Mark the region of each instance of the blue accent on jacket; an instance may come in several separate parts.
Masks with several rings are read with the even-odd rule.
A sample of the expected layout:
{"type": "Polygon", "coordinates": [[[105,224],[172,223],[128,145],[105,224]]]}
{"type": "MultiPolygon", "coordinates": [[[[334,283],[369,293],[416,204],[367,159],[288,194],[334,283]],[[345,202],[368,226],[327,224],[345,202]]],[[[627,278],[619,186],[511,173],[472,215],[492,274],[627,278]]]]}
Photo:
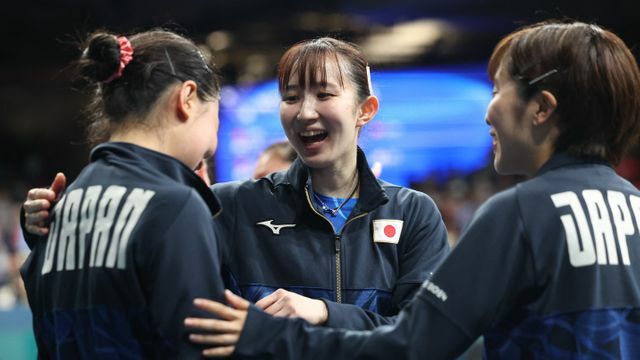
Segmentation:
{"type": "Polygon", "coordinates": [[[330,221],[314,209],[307,186],[309,169],[298,159],[286,172],[274,173],[262,179],[239,182],[215,184],[212,188],[225,210],[214,222],[217,236],[223,242],[223,276],[228,287],[249,300],[256,301],[279,287],[311,297],[323,299],[327,305],[329,314],[327,326],[354,329],[369,329],[392,322],[393,318],[412,297],[422,283],[436,268],[449,252],[446,229],[435,203],[425,194],[378,180],[372,173],[362,151],[358,150],[358,168],[360,179],[360,191],[358,201],[340,234],[335,234],[330,221]],[[394,219],[404,221],[398,244],[373,242],[373,219],[394,219]],[[295,225],[273,230],[276,225],[295,225]]]}
{"type": "Polygon", "coordinates": [[[128,143],[107,143],[94,148],[91,154],[91,162],[68,188],[53,210],[50,235],[47,239],[34,236],[26,237],[33,250],[21,269],[33,315],[33,323],[39,358],[66,359],[145,358],[201,358],[201,347],[190,343],[183,322],[187,316],[210,316],[195,310],[191,300],[198,297],[222,300],[223,283],[219,273],[220,255],[211,220],[219,211],[218,201],[208,187],[193,171],[177,160],[157,152],[128,143]],[[144,207],[139,199],[141,194],[152,195],[144,207]]]}
{"type": "Polygon", "coordinates": [[[479,208],[455,249],[398,315],[395,324],[366,331],[314,328],[299,319],[273,318],[254,307],[250,308],[242,335],[235,347],[238,355],[285,359],[352,359],[356,358],[377,359],[401,358],[412,359],[452,359],[459,355],[482,334],[485,341],[485,357],[491,359],[640,359],[640,191],[620,176],[602,160],[557,153],[540,169],[535,177],[492,197],[479,208]]]}

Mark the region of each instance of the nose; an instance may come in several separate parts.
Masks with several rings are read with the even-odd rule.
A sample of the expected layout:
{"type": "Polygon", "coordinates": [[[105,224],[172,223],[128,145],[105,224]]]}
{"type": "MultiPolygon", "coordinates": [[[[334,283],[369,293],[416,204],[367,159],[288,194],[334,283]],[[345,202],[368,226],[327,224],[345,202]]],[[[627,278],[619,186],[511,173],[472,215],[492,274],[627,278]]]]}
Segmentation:
{"type": "Polygon", "coordinates": [[[491,123],[487,112],[485,115],[485,123],[490,126],[491,126],[491,123]]]}
{"type": "Polygon", "coordinates": [[[316,108],[317,103],[315,98],[311,96],[305,96],[301,101],[300,108],[296,119],[303,120],[313,120],[318,119],[319,115],[316,108]]]}

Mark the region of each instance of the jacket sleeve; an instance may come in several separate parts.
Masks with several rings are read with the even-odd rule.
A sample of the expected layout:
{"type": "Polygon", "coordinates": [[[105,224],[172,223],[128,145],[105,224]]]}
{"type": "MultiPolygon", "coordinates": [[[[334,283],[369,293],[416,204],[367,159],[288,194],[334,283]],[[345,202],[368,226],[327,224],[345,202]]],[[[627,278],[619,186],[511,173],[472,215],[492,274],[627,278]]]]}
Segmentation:
{"type": "Polygon", "coordinates": [[[411,359],[450,359],[460,355],[476,338],[501,321],[513,310],[518,298],[535,289],[536,285],[532,254],[527,244],[514,197],[500,196],[481,208],[454,250],[441,265],[430,280],[425,281],[414,298],[400,313],[396,322],[392,325],[382,326],[370,331],[353,331],[312,327],[299,320],[273,318],[255,309],[251,309],[236,349],[238,355],[269,357],[288,359],[298,358],[339,359],[361,358],[374,359],[402,358],[411,359]]]}
{"type": "MultiPolygon", "coordinates": [[[[211,317],[205,313],[197,311],[193,305],[193,298],[200,297],[221,301],[223,297],[223,285],[220,274],[219,251],[213,231],[213,225],[209,210],[196,193],[191,190],[185,202],[174,205],[177,210],[153,221],[150,226],[157,225],[157,229],[163,229],[161,233],[157,231],[146,232],[159,236],[152,244],[152,249],[138,248],[137,254],[143,259],[141,269],[143,280],[147,288],[147,298],[150,315],[159,335],[176,353],[160,353],[159,357],[186,358],[201,358],[201,348],[188,341],[188,333],[183,323],[187,316],[211,317]],[[169,223],[168,227],[162,223],[169,223]]],[[[165,204],[164,209],[172,205],[165,204]]]]}
{"type": "Polygon", "coordinates": [[[516,304],[542,290],[536,271],[532,246],[527,236],[518,201],[516,187],[494,196],[478,209],[473,219],[461,236],[459,243],[427,284],[427,298],[431,304],[470,334],[475,337],[485,334],[488,328],[503,321],[513,310],[516,304]]]}
{"type": "MultiPolygon", "coordinates": [[[[447,240],[447,230],[442,220],[441,215],[434,202],[427,195],[403,188],[396,201],[404,207],[405,221],[404,236],[399,240],[398,259],[399,270],[391,300],[393,308],[398,312],[411,300],[424,280],[429,278],[450,252],[450,247],[447,240]]],[[[384,316],[351,304],[341,304],[327,300],[323,300],[327,306],[329,316],[326,326],[337,328],[360,330],[369,330],[378,326],[394,323],[396,316],[384,316]]]]}
{"type": "Polygon", "coordinates": [[[378,359],[451,359],[459,355],[473,343],[473,339],[425,300],[421,294],[423,290],[399,313],[396,324],[377,327],[375,330],[363,331],[315,327],[300,319],[280,318],[273,317],[252,306],[249,311],[242,334],[236,346],[235,355],[241,358],[308,359],[351,359],[355,358],[378,359]]]}

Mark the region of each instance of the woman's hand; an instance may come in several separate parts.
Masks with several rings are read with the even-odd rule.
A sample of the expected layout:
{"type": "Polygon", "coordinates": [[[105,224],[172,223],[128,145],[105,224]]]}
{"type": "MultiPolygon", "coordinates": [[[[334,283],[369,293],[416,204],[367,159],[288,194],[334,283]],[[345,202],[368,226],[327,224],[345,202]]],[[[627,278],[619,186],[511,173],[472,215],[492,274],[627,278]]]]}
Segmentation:
{"type": "Polygon", "coordinates": [[[190,334],[189,339],[195,343],[209,345],[213,345],[214,347],[203,350],[203,356],[208,357],[223,357],[230,356],[234,351],[244,325],[250,303],[246,300],[232,293],[228,290],[225,290],[225,299],[232,307],[210,300],[197,298],[194,301],[195,306],[200,309],[211,313],[217,316],[220,320],[216,319],[194,318],[186,318],[184,323],[189,328],[202,331],[210,332],[213,334],[190,334]]]}
{"type": "Polygon", "coordinates": [[[48,221],[52,205],[59,199],[59,195],[64,191],[66,184],[66,179],[63,173],[57,173],[51,185],[48,189],[40,188],[36,188],[29,190],[26,201],[22,204],[25,212],[25,229],[30,233],[37,235],[44,235],[48,234],[48,221]]]}
{"type": "Polygon", "coordinates": [[[325,303],[321,300],[313,299],[282,289],[279,289],[271,294],[263,298],[256,303],[257,307],[274,316],[285,317],[299,317],[304,319],[314,325],[320,325],[326,323],[328,316],[328,311],[325,303]]]}

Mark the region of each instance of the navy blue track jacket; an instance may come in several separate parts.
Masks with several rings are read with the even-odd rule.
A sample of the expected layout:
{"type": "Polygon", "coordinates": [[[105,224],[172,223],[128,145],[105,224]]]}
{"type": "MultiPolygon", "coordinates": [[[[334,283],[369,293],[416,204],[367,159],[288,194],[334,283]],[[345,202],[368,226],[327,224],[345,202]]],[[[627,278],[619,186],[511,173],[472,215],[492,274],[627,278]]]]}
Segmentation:
{"type": "Polygon", "coordinates": [[[328,326],[353,329],[368,329],[392,322],[393,317],[411,299],[422,283],[435,269],[449,252],[446,229],[435,203],[425,194],[378,180],[372,173],[363,152],[358,148],[358,168],[360,176],[360,194],[357,204],[340,233],[336,234],[329,220],[314,209],[308,187],[308,168],[298,159],[286,172],[274,173],[260,180],[217,184],[212,187],[225,209],[216,220],[217,235],[224,249],[223,274],[229,288],[241,296],[254,302],[281,288],[312,298],[322,299],[328,305],[328,326]]]}
{"type": "Polygon", "coordinates": [[[533,178],[491,198],[480,208],[457,246],[432,277],[424,283],[413,301],[401,311],[396,324],[369,331],[349,331],[311,327],[300,320],[273,318],[252,306],[236,351],[237,355],[284,359],[450,359],[461,353],[480,335],[485,335],[485,357],[493,359],[550,359],[571,358],[640,359],[640,191],[615,173],[614,169],[600,161],[560,154],[554,156],[533,178]]]}
{"type": "Polygon", "coordinates": [[[21,270],[33,316],[34,331],[40,358],[77,359],[200,358],[201,349],[189,342],[183,322],[186,316],[205,316],[196,312],[191,302],[196,296],[221,300],[223,287],[219,271],[220,265],[219,250],[214,235],[212,217],[220,211],[217,200],[203,181],[190,169],[176,159],[132,144],[108,143],[96,147],[91,154],[91,162],[67,189],[53,209],[48,239],[30,236],[28,243],[33,250],[21,270]]]}

